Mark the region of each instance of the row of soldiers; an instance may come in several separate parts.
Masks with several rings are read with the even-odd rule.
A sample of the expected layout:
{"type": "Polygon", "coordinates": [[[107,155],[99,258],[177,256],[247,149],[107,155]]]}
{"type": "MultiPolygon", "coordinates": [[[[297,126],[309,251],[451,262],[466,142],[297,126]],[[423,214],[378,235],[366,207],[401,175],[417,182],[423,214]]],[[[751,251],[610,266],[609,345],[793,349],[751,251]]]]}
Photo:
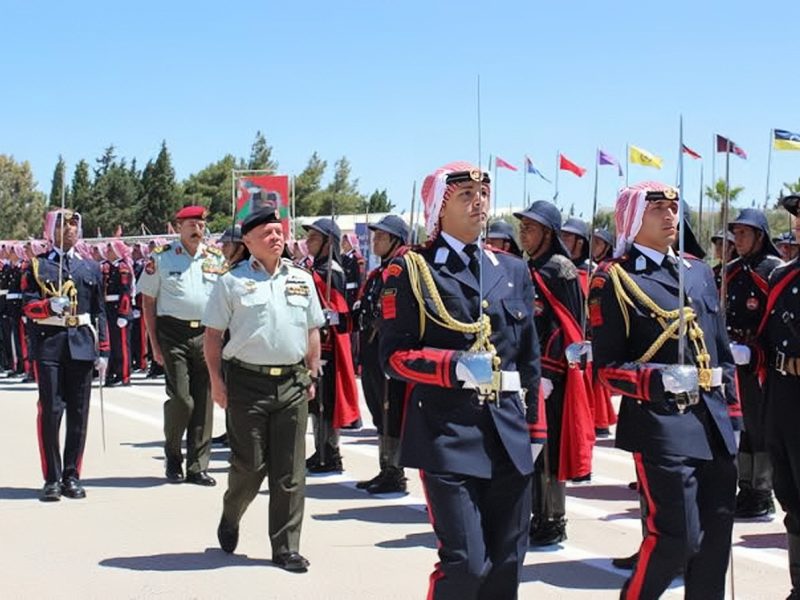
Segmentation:
{"type": "MultiPolygon", "coordinates": [[[[246,233],[262,231],[274,250],[280,235],[274,214],[257,214],[223,236],[223,251],[203,245],[205,214],[201,207],[187,207],[176,215],[182,239],[158,248],[145,261],[139,283],[142,313],[155,361],[166,367],[168,400],[165,405],[166,475],[170,481],[215,485],[207,470],[210,447],[209,383],[214,400],[227,405],[230,380],[217,378],[220,356],[238,369],[279,379],[293,372],[309,387],[316,448],[304,465],[311,473],[343,470],[337,432],[360,421],[354,372],[360,367],[365,397],[380,438],[379,474],[358,485],[373,493],[405,490],[404,466],[420,468],[442,559],[431,581],[431,597],[514,597],[524,545],[552,545],[566,539],[565,482],[590,479],[593,442],[616,422],[610,394],[623,395],[616,445],[634,452],[646,535],[623,597],[658,597],[677,571],[684,570],[688,594],[721,598],[734,507],[742,517],[772,512],[764,445],[772,450],[777,494],[788,514],[793,585],[800,576],[799,513],[791,504],[795,455],[791,439],[766,435],[765,383],[778,378],[776,388],[798,375],[797,297],[796,260],[786,267],[770,258],[775,251],[763,213],[745,209],[720,239],[739,255],[724,268],[723,316],[712,273],[701,261],[687,222],[677,224],[677,193],[672,187],[649,183],[624,189],[617,203],[616,236],[571,218],[564,223],[556,206],[540,200],[518,214],[520,238],[502,221],[491,224],[484,247],[479,242],[488,210],[489,177],[469,164],[448,164],[427,178],[422,190],[429,243],[408,248],[408,227],[392,214],[370,226],[380,266],[359,282],[362,261],[331,218],[306,225],[305,253],[297,243],[293,264],[308,267],[286,281],[286,306],[307,310],[309,331],[319,329],[320,360],[306,357],[310,380],[290,362],[260,361],[240,343],[265,333],[239,330],[221,309],[224,293],[247,298],[260,284],[236,269],[255,268],[246,233]],[[735,481],[736,430],[741,426],[741,398],[746,432],[739,447],[739,498],[734,502],[728,485],[735,481]],[[691,341],[684,360],[675,362],[680,312],[691,341]],[[222,355],[208,354],[208,330],[230,336],[222,355]],[[690,252],[679,258],[672,248],[679,227],[690,252]],[[677,307],[683,274],[686,310],[677,307]],[[186,476],[180,445],[187,432],[186,476]],[[195,268],[200,286],[186,281],[195,268]],[[230,258],[231,269],[223,267],[223,252],[230,258]]],[[[232,468],[218,535],[224,550],[235,550],[239,520],[265,474],[255,455],[244,457],[239,433],[232,436],[232,468]]],[[[29,318],[51,327],[81,327],[80,298],[44,293],[55,281],[33,268],[27,272],[30,300],[24,305],[29,318]]],[[[305,570],[309,562],[298,554],[298,506],[287,501],[285,519],[293,533],[273,538],[274,552],[289,570],[305,570]]],[[[47,471],[44,495],[80,497],[79,475],[73,461],[57,491],[47,471]]],[[[101,356],[112,328],[95,320],[101,356]]],[[[104,290],[103,313],[111,301],[100,269],[100,278],[86,277],[104,290]]],[[[282,323],[273,323],[267,332],[279,337],[282,323]]],[[[41,400],[52,377],[40,381],[41,400]]],[[[240,299],[242,311],[260,306],[240,299]]],[[[789,212],[798,213],[791,197],[785,200],[789,212]]],[[[62,212],[61,222],[77,218],[62,212]]]]}

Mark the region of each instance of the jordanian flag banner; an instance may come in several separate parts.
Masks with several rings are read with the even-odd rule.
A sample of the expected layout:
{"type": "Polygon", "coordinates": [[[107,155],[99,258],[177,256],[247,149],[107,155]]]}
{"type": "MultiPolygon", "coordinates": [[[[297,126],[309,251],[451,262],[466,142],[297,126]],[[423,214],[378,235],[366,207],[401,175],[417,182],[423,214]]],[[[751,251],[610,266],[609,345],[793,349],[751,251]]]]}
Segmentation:
{"type": "Polygon", "coordinates": [[[278,211],[283,224],[284,234],[288,236],[289,232],[289,179],[287,175],[250,175],[248,176],[240,176],[237,180],[236,222],[240,223],[247,215],[262,208],[272,207],[278,211]]]}

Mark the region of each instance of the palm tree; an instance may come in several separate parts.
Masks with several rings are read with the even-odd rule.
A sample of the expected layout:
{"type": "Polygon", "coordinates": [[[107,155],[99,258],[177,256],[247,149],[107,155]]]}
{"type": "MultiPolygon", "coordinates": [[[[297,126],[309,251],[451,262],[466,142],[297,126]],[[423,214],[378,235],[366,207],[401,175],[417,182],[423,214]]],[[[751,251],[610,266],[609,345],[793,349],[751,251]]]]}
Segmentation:
{"type": "MultiPolygon", "coordinates": [[[[722,212],[721,208],[726,196],[726,181],[720,177],[713,186],[706,186],[705,190],[705,194],[712,202],[718,204],[717,208],[720,214],[720,227],[724,228],[724,223],[722,223],[722,212]]],[[[737,199],[744,190],[741,186],[732,187],[728,190],[729,206],[735,203],[737,199]]]]}

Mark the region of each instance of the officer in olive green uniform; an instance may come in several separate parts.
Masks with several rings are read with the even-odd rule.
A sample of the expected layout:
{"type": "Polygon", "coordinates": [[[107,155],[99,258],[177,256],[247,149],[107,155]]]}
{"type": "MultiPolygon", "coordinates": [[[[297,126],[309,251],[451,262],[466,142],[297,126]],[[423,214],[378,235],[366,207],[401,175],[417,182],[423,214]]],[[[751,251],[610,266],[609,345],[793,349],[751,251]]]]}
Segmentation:
{"type": "Polygon", "coordinates": [[[203,243],[206,209],[200,206],[186,206],[175,215],[181,239],[153,250],[139,281],[139,288],[143,295],[143,311],[155,361],[165,366],[167,399],[164,406],[166,478],[175,483],[183,481],[181,444],[183,436],[187,433],[186,482],[212,487],[217,482],[207,474],[211,446],[212,404],[208,398],[209,378],[202,347],[203,331],[201,320],[212,288],[223,269],[224,260],[220,251],[203,243]]]}
{"type": "Polygon", "coordinates": [[[269,479],[269,530],[273,562],[289,571],[305,571],[310,563],[298,553],[304,505],[305,477],[305,435],[313,373],[318,373],[320,353],[319,329],[325,321],[312,276],[281,256],[284,245],[282,225],[274,209],[267,208],[248,216],[242,224],[242,236],[252,256],[238,263],[222,276],[213,291],[202,320],[206,328],[204,347],[210,375],[212,399],[226,410],[230,448],[230,466],[218,536],[221,548],[230,554],[236,548],[241,517],[258,492],[265,476],[269,479]],[[226,329],[230,337],[225,343],[226,329]]]}

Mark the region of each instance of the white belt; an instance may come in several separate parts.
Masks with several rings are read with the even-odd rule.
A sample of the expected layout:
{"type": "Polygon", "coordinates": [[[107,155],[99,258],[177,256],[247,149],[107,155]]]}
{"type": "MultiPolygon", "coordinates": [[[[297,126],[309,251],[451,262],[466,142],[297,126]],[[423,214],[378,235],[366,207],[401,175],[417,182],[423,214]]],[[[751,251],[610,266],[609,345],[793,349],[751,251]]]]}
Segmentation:
{"type": "Polygon", "coordinates": [[[1,290],[0,291],[0,296],[6,296],[8,292],[8,290],[7,289],[3,289],[1,290]]]}
{"type": "Polygon", "coordinates": [[[22,294],[20,293],[7,293],[6,296],[7,299],[20,299],[22,298],[22,294]]]}
{"type": "Polygon", "coordinates": [[[36,319],[35,323],[39,325],[45,325],[65,327],[76,327],[80,325],[91,325],[91,318],[90,314],[86,313],[73,316],[52,316],[42,319],[36,319]]]}
{"type": "Polygon", "coordinates": [[[358,287],[358,283],[354,282],[352,282],[346,284],[346,289],[357,289],[358,287]]]}
{"type": "Polygon", "coordinates": [[[115,302],[120,300],[120,295],[118,294],[113,294],[111,295],[106,295],[105,297],[105,301],[108,302],[115,302]]]}
{"type": "Polygon", "coordinates": [[[522,388],[520,379],[520,375],[518,371],[501,371],[500,376],[501,374],[500,391],[503,392],[520,392],[522,388]]]}

